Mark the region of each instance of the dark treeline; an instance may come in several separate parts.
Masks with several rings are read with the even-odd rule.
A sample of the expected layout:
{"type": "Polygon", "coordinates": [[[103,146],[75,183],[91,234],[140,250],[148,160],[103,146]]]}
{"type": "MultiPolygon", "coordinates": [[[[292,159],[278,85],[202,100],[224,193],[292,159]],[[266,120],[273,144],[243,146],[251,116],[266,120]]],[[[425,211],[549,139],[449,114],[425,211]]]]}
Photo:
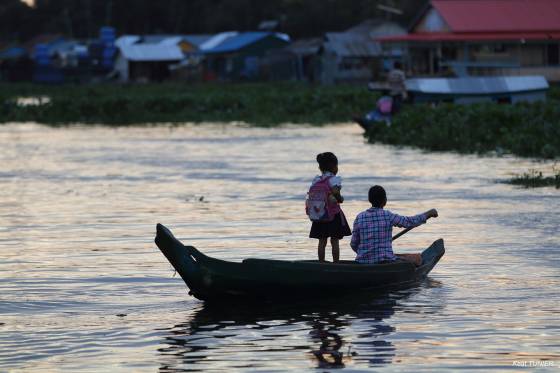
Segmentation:
{"type": "Polygon", "coordinates": [[[77,38],[89,38],[97,36],[100,26],[107,25],[115,27],[119,34],[178,33],[213,33],[229,30],[255,30],[262,20],[276,20],[280,23],[276,30],[290,34],[293,38],[318,36],[327,31],[341,31],[369,18],[381,18],[390,19],[407,25],[425,1],[419,0],[220,0],[36,0],[31,8],[20,0],[0,0],[0,39],[24,41],[42,33],[58,33],[77,38]],[[379,4],[388,5],[401,10],[402,14],[388,12],[379,8],[379,4]]]}

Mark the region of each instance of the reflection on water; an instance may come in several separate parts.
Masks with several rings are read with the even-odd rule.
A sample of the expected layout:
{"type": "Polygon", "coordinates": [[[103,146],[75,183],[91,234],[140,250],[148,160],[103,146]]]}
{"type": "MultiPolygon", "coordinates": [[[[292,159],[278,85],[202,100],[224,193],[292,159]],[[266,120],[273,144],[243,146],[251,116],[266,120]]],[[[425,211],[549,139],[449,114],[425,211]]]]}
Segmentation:
{"type": "MultiPolygon", "coordinates": [[[[0,371],[145,372],[161,371],[326,370],[451,371],[465,368],[511,370],[514,362],[547,360],[560,366],[560,331],[558,327],[560,275],[560,198],[554,188],[522,189],[495,182],[517,172],[535,167],[535,161],[510,157],[496,158],[424,152],[413,149],[365,144],[358,126],[259,128],[225,125],[135,128],[74,127],[57,129],[29,124],[0,126],[0,371]],[[367,189],[373,184],[383,185],[388,193],[388,208],[408,215],[437,206],[441,217],[413,230],[394,243],[398,251],[411,252],[424,248],[440,236],[445,239],[446,253],[426,281],[416,288],[377,296],[371,293],[357,299],[337,299],[331,303],[207,307],[187,294],[188,290],[153,243],[156,222],[165,223],[184,241],[215,257],[236,262],[248,257],[283,259],[308,259],[316,257],[316,242],[308,239],[309,225],[302,207],[307,186],[317,171],[315,154],[330,149],[338,155],[345,199],[344,210],[350,220],[366,206],[367,189]]],[[[353,259],[347,238],[341,242],[341,259],[353,259]]]]}
{"type": "Polygon", "coordinates": [[[260,364],[256,358],[254,365],[250,363],[252,355],[262,354],[273,355],[282,352],[286,360],[291,357],[296,359],[304,353],[309,356],[310,361],[303,360],[299,362],[301,368],[312,366],[323,369],[340,368],[354,364],[354,360],[366,362],[371,368],[390,364],[396,353],[396,347],[385,337],[397,331],[389,320],[400,302],[419,292],[424,288],[441,286],[437,281],[427,280],[418,287],[380,295],[375,297],[365,294],[335,300],[331,300],[274,305],[251,304],[247,305],[234,305],[226,308],[215,305],[204,305],[195,311],[188,321],[178,324],[167,330],[163,346],[158,350],[163,356],[160,372],[172,372],[213,369],[215,361],[226,357],[233,353],[247,355],[250,359],[241,359],[237,368],[258,368],[260,364]],[[353,327],[354,320],[362,321],[358,331],[353,327]]]}

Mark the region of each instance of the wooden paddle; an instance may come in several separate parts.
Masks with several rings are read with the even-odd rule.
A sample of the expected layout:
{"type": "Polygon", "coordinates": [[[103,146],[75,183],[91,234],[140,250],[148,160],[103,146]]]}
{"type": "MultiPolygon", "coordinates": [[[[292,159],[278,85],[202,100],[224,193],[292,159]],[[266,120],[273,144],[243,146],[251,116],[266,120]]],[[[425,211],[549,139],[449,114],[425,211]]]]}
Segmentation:
{"type": "Polygon", "coordinates": [[[413,229],[415,227],[410,227],[412,228],[408,228],[401,231],[397,234],[392,237],[392,241],[393,241],[405,234],[409,231],[413,229]]]}

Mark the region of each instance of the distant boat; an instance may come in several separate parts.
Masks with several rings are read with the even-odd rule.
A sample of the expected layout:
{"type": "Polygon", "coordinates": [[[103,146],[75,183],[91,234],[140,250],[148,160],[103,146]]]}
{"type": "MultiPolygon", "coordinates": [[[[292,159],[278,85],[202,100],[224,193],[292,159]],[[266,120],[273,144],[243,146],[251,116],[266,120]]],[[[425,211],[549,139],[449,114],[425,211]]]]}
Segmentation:
{"type": "Polygon", "coordinates": [[[487,102],[509,103],[542,101],[546,100],[546,93],[549,88],[549,84],[544,76],[500,76],[478,77],[468,76],[470,77],[446,78],[414,78],[406,80],[407,92],[412,103],[438,103],[443,102],[461,104],[467,104],[487,102]]]}
{"type": "MultiPolygon", "coordinates": [[[[415,104],[438,104],[443,103],[470,104],[492,102],[503,104],[512,104],[520,102],[528,102],[545,101],[549,85],[544,76],[503,76],[481,77],[468,76],[453,78],[415,78],[407,79],[405,83],[407,90],[407,99],[404,103],[415,104]]],[[[354,116],[353,120],[367,131],[380,124],[390,124],[391,116],[371,116],[372,112],[362,116],[354,116]]],[[[370,91],[384,92],[390,90],[385,82],[372,82],[367,85],[370,91]]]]}
{"type": "Polygon", "coordinates": [[[408,287],[424,279],[445,253],[444,244],[442,238],[436,241],[422,253],[423,264],[418,267],[407,261],[397,261],[386,264],[359,264],[353,261],[341,261],[337,263],[320,262],[316,260],[297,260],[293,261],[260,259],[245,259],[240,263],[224,261],[207,256],[191,246],[185,246],[173,236],[170,230],[158,223],[155,243],[179,274],[190,289],[189,293],[200,300],[212,302],[229,302],[253,300],[272,300],[291,298],[308,299],[313,297],[328,298],[363,292],[370,294],[388,289],[408,287]]]}

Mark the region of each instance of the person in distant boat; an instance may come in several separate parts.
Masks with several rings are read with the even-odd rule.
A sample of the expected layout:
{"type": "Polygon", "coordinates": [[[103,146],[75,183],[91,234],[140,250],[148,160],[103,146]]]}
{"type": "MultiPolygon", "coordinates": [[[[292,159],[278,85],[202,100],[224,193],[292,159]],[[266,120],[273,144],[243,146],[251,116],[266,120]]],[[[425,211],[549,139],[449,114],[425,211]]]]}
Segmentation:
{"type": "Polygon", "coordinates": [[[396,61],[393,66],[393,68],[389,73],[387,77],[387,84],[390,91],[390,95],[393,99],[392,112],[394,114],[399,111],[402,103],[407,97],[406,86],[405,84],[406,78],[404,71],[402,69],[402,65],[400,62],[396,61]]]}
{"type": "Polygon", "coordinates": [[[322,174],[316,176],[313,180],[306,199],[306,212],[312,222],[309,237],[318,239],[318,257],[319,261],[325,261],[325,250],[329,237],[331,242],[332,250],[333,262],[339,261],[339,240],[346,236],[351,236],[351,230],[340,205],[344,200],[341,194],[342,182],[340,176],[336,176],[338,172],[338,158],[331,152],[325,152],[317,155],[316,159],[322,174]]]}
{"type": "Polygon", "coordinates": [[[389,90],[383,90],[380,97],[376,102],[376,105],[374,110],[366,114],[363,119],[364,123],[362,125],[358,119],[354,119],[359,123],[365,128],[373,125],[377,122],[385,122],[386,126],[390,126],[391,122],[391,118],[393,110],[393,98],[389,94],[389,90]]]}
{"type": "Polygon", "coordinates": [[[354,222],[351,243],[351,248],[357,253],[356,261],[360,263],[370,264],[374,264],[394,261],[398,259],[402,259],[412,262],[418,266],[422,264],[422,259],[420,254],[402,254],[394,255],[392,248],[392,226],[410,228],[418,226],[424,223],[430,218],[434,218],[438,216],[437,210],[433,209],[419,215],[407,217],[395,214],[388,210],[383,209],[387,202],[386,192],[383,187],[376,185],[371,187],[368,193],[368,199],[373,207],[358,214],[354,222]]]}

